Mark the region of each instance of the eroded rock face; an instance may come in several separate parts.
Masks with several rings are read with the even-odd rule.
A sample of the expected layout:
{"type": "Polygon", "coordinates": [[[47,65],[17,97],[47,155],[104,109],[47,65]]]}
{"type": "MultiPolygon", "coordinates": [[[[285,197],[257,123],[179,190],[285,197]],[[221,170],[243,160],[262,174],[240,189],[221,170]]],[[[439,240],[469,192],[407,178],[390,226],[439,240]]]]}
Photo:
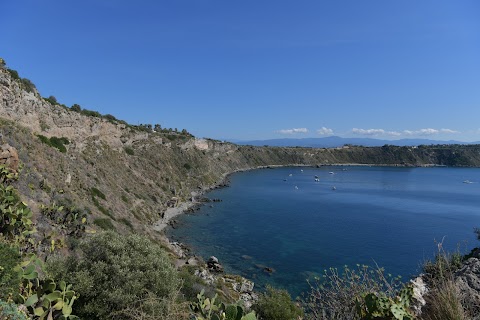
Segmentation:
{"type": "Polygon", "coordinates": [[[410,280],[413,290],[413,295],[412,308],[414,312],[415,315],[417,316],[421,315],[422,311],[422,308],[426,305],[425,296],[428,291],[427,285],[426,284],[423,279],[423,275],[421,275],[416,278],[411,280],[410,280]]]}
{"type": "Polygon", "coordinates": [[[480,313],[480,248],[473,252],[473,256],[464,262],[463,266],[457,271],[454,276],[456,285],[460,291],[465,297],[467,301],[468,305],[475,307],[474,313],[480,313]]]}
{"type": "Polygon", "coordinates": [[[8,166],[11,169],[16,172],[18,171],[19,159],[17,150],[13,147],[7,144],[3,144],[5,145],[0,146],[0,164],[8,166]]]}

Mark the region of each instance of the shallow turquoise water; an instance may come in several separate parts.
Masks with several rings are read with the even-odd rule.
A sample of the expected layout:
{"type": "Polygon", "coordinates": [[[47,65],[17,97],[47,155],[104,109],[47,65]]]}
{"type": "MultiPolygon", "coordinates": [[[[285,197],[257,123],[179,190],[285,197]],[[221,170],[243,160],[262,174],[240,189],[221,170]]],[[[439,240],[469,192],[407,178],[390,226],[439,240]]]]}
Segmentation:
{"type": "Polygon", "coordinates": [[[466,251],[479,244],[473,233],[473,226],[480,226],[480,169],[470,168],[405,168],[383,167],[339,167],[301,168],[300,167],[256,170],[232,175],[230,187],[210,192],[207,196],[211,198],[221,198],[222,202],[207,204],[194,214],[180,216],[180,228],[167,230],[169,236],[190,246],[196,254],[206,258],[214,254],[229,272],[239,274],[254,281],[260,288],[268,283],[278,287],[286,288],[295,296],[308,289],[306,279],[322,272],[329,267],[353,266],[358,263],[371,265],[376,263],[390,273],[402,276],[405,280],[420,271],[419,264],[433,255],[437,247],[435,243],[444,239],[444,248],[454,249],[459,245],[461,250],[466,251]],[[265,265],[276,270],[273,274],[267,274],[262,270],[265,265]],[[319,182],[314,181],[315,174],[320,178],[319,182]],[[466,184],[464,179],[475,183],[466,184]]]}

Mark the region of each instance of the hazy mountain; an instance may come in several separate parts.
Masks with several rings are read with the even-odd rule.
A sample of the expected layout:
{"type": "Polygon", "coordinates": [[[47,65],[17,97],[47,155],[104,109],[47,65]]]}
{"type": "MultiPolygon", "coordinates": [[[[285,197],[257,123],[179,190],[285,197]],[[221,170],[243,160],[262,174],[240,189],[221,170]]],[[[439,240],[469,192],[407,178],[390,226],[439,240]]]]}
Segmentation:
{"type": "Polygon", "coordinates": [[[444,141],[440,140],[420,139],[410,139],[388,140],[368,138],[344,138],[336,136],[328,136],[330,137],[316,138],[303,138],[299,139],[291,138],[244,141],[235,141],[235,143],[243,145],[263,146],[265,145],[270,146],[313,147],[322,148],[339,147],[348,144],[362,146],[381,146],[385,145],[406,146],[431,145],[444,144],[479,144],[480,142],[464,142],[452,140],[444,141]]]}

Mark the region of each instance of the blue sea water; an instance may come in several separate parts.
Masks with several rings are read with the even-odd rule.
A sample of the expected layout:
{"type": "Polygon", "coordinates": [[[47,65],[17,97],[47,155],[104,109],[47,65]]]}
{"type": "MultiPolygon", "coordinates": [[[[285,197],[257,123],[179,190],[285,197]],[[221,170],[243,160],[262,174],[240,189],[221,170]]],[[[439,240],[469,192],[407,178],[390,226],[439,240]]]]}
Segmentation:
{"type": "Polygon", "coordinates": [[[294,297],[308,290],[307,278],[323,274],[323,270],[332,267],[354,266],[358,264],[377,265],[385,268],[388,273],[402,276],[404,280],[420,272],[420,264],[433,256],[437,249],[437,243],[443,241],[443,247],[454,251],[459,245],[461,251],[466,251],[480,244],[473,233],[473,226],[480,226],[480,169],[435,167],[430,168],[364,167],[342,167],[301,168],[295,167],[256,170],[234,174],[230,177],[231,187],[211,191],[207,196],[211,198],[220,198],[222,202],[209,203],[193,214],[183,215],[178,219],[181,225],[176,229],[169,229],[167,233],[172,239],[180,241],[191,247],[194,253],[206,259],[211,255],[217,256],[228,272],[238,274],[252,280],[260,287],[270,284],[276,287],[287,288],[294,297]],[[270,275],[262,270],[266,265],[274,270],[270,275]],[[319,177],[319,183],[314,180],[315,176],[319,177]],[[466,179],[474,183],[463,183],[466,179]]]}

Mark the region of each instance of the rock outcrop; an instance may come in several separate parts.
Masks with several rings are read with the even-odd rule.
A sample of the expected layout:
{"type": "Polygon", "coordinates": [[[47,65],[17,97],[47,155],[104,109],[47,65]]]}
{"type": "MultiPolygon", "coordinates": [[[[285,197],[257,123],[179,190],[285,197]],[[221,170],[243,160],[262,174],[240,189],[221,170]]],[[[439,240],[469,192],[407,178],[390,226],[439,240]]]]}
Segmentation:
{"type": "Polygon", "coordinates": [[[480,314],[480,248],[478,248],[472,253],[472,257],[466,260],[461,268],[455,272],[454,277],[456,286],[465,298],[467,304],[474,308],[474,314],[480,314]]]}
{"type": "Polygon", "coordinates": [[[17,150],[13,147],[7,144],[5,144],[0,146],[0,165],[5,165],[11,169],[15,172],[17,172],[18,171],[19,159],[17,150]]]}
{"type": "Polygon", "coordinates": [[[211,256],[207,262],[207,267],[209,270],[209,271],[217,273],[222,273],[224,270],[223,266],[219,263],[219,261],[215,256],[211,256]]]}

